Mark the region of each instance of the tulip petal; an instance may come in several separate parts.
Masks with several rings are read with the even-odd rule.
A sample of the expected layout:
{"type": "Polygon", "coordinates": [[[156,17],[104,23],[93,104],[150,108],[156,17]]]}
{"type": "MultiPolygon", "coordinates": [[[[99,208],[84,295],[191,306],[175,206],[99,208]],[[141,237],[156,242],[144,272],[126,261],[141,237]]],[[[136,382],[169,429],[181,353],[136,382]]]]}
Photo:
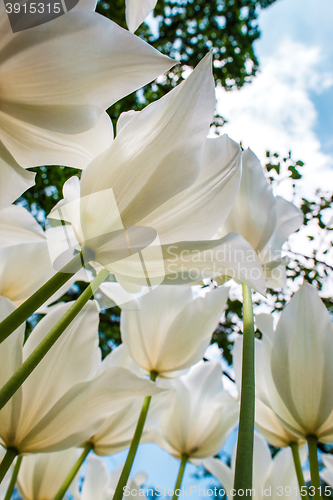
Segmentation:
{"type": "MultiPolygon", "coordinates": [[[[160,255],[151,253],[145,258],[145,262],[156,282],[160,279],[165,284],[187,284],[224,275],[249,285],[260,293],[265,294],[265,284],[261,265],[255,252],[245,239],[234,233],[230,233],[220,240],[182,242],[162,246],[164,270],[161,274],[161,262],[160,255]]],[[[107,267],[111,272],[124,277],[127,281],[147,286],[146,280],[142,278],[142,265],[140,260],[124,259],[107,267]]]]}
{"type": "Polygon", "coordinates": [[[64,482],[68,474],[81,454],[81,450],[77,449],[69,449],[64,451],[48,454],[37,454],[24,457],[20,469],[17,481],[18,488],[23,498],[28,499],[43,499],[47,500],[55,497],[60,485],[64,482]]]}
{"type": "MultiPolygon", "coordinates": [[[[225,307],[228,296],[228,288],[218,288],[206,293],[204,298],[200,297],[192,301],[186,305],[179,315],[177,315],[168,330],[167,336],[161,344],[156,362],[156,369],[162,376],[166,372],[188,368],[201,360],[210,342],[213,333],[217,326],[225,307]]],[[[170,287],[171,291],[175,287],[170,287]]]]}
{"type": "MultiPolygon", "coordinates": [[[[100,351],[98,345],[98,330],[99,314],[94,301],[89,301],[57,341],[25,382],[23,391],[22,418],[18,431],[19,436],[24,436],[56,403],[63,395],[75,385],[88,380],[95,365],[97,355],[100,362],[100,351]]],[[[72,304],[64,303],[49,313],[37,324],[24,346],[23,351],[23,361],[30,355],[52,328],[62,317],[72,304]]]]}
{"type": "Polygon", "coordinates": [[[130,32],[134,33],[136,30],[142,23],[154,8],[158,0],[126,0],[126,23],[130,32]]]}
{"type": "MultiPolygon", "coordinates": [[[[3,387],[4,385],[22,364],[22,348],[24,337],[25,325],[23,324],[5,340],[2,343],[0,349],[0,387],[3,387]]],[[[15,434],[20,416],[22,396],[22,388],[20,388],[0,412],[0,432],[1,442],[7,446],[11,446],[15,438],[15,434]]],[[[0,296],[0,322],[16,309],[15,304],[8,299],[0,296]]]]}
{"type": "Polygon", "coordinates": [[[331,383],[333,375],[333,366],[331,361],[333,357],[333,326],[328,312],[318,295],[316,289],[310,285],[305,283],[293,297],[282,313],[277,327],[272,349],[271,362],[273,378],[277,389],[287,407],[295,419],[302,427],[305,436],[309,434],[317,435],[318,430],[332,412],[333,404],[333,394],[331,388],[331,383]]]}
{"type": "Polygon", "coordinates": [[[45,283],[55,272],[51,265],[50,257],[48,251],[46,242],[17,245],[5,248],[0,248],[0,294],[9,298],[18,305],[20,304],[45,283]]]}
{"type": "Polygon", "coordinates": [[[273,233],[275,228],[277,219],[276,212],[276,202],[270,185],[266,179],[261,165],[258,159],[249,148],[242,154],[242,176],[239,191],[234,205],[228,217],[219,231],[217,236],[221,237],[228,232],[236,232],[242,235],[252,246],[256,251],[260,251],[269,240],[273,233]]]}
{"type": "Polygon", "coordinates": [[[105,491],[107,486],[109,475],[108,470],[106,465],[102,459],[94,455],[89,455],[87,462],[87,468],[81,492],[81,500],[103,499],[105,491]]]}
{"type": "Polygon", "coordinates": [[[194,184],[166,202],[141,221],[144,226],[154,227],[157,231],[162,243],[171,243],[179,241],[211,239],[231,210],[237,194],[241,175],[240,162],[240,147],[226,135],[214,138],[207,138],[202,153],[202,167],[200,175],[194,184]]]}
{"type": "Polygon", "coordinates": [[[293,204],[278,195],[276,199],[277,221],[275,229],[270,239],[262,252],[262,256],[261,258],[262,262],[268,262],[272,260],[277,260],[279,259],[282,246],[289,236],[299,228],[303,221],[303,212],[293,204]]]}
{"type": "Polygon", "coordinates": [[[192,291],[190,287],[174,287],[160,286],[148,294],[143,295],[137,303],[137,307],[124,310],[121,316],[121,325],[122,339],[124,344],[134,360],[142,367],[148,371],[155,370],[160,371],[158,363],[164,338],[167,336],[169,327],[174,319],[192,299],[192,291]],[[150,314],[153,309],[154,314],[150,314]]]}
{"type": "Polygon", "coordinates": [[[212,457],[204,459],[203,464],[207,470],[217,478],[226,492],[229,499],[231,490],[233,487],[233,473],[232,469],[219,459],[214,458],[212,457]]]}
{"type": "Polygon", "coordinates": [[[88,382],[77,384],[68,391],[19,443],[19,448],[22,453],[58,451],[72,446],[76,446],[88,440],[102,425],[107,417],[113,413],[118,411],[132,400],[139,396],[159,394],[161,390],[153,383],[136,375],[129,370],[122,368],[111,368],[106,370],[98,377],[88,382]]]}
{"type": "Polygon", "coordinates": [[[12,203],[24,193],[24,192],[35,184],[35,173],[24,170],[14,159],[0,141],[0,209],[4,208],[12,203]]]}
{"type": "MultiPolygon", "coordinates": [[[[52,21],[52,31],[49,24],[40,26],[12,35],[11,45],[5,47],[0,68],[2,87],[2,101],[41,106],[46,105],[96,105],[102,111],[123,97],[144,85],[172,67],[174,61],[162,55],[152,47],[105,17],[89,11],[75,10],[52,21]]],[[[52,131],[52,116],[49,123],[52,131]]]]}
{"type": "MultiPolygon", "coordinates": [[[[215,104],[214,85],[211,69],[211,55],[207,55],[185,81],[162,98],[146,107],[132,118],[120,131],[108,150],[94,160],[84,172],[81,182],[81,196],[98,193],[108,188],[112,188],[124,227],[136,225],[153,210],[173,196],[191,185],[199,174],[201,150],[207,135],[215,104]]],[[[90,206],[91,213],[101,214],[97,197],[94,211],[90,206]]],[[[96,224],[100,223],[96,217],[96,224]]]]}
{"type": "Polygon", "coordinates": [[[45,242],[45,236],[41,227],[29,211],[22,207],[16,205],[12,205],[1,210],[0,211],[0,247],[6,247],[24,243],[35,243],[45,242]]]}
{"type": "MultiPolygon", "coordinates": [[[[3,141],[16,159],[25,168],[38,165],[63,165],[83,169],[98,155],[102,153],[112,142],[113,134],[111,119],[103,111],[98,118],[96,124],[92,124],[92,129],[79,133],[69,134],[52,131],[45,128],[41,128],[26,122],[4,115],[0,116],[0,122],[2,126],[1,136],[3,141]]],[[[68,121],[74,119],[69,115],[65,120],[68,121]]],[[[68,105],[67,112],[70,115],[70,107],[68,105]]]]}

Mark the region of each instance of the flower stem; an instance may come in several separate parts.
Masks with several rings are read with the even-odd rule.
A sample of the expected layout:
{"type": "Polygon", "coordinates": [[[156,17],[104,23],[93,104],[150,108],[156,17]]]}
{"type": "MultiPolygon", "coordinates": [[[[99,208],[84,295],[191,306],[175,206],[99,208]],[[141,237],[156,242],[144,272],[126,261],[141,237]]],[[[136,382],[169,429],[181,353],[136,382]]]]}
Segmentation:
{"type": "Polygon", "coordinates": [[[14,311],[0,323],[0,344],[37,310],[42,305],[78,271],[80,270],[83,265],[81,252],[66,265],[33,294],[14,311]]]}
{"type": "Polygon", "coordinates": [[[82,309],[94,293],[109,274],[109,270],[103,269],[94,279],[69,309],[44,338],[36,348],[7,382],[0,391],[0,411],[4,406],[11,398],[44,357],[65,330],[82,309]]]}
{"type": "MultiPolygon", "coordinates": [[[[148,412],[151,400],[151,396],[145,396],[141,411],[136,428],[129,450],[128,454],[113,497],[113,500],[122,500],[124,492],[123,490],[127,483],[138,448],[144,427],[148,412]]],[[[155,381],[158,375],[157,371],[152,371],[150,374],[150,380],[155,381]]]]}
{"type": "Polygon", "coordinates": [[[183,478],[185,469],[189,456],[188,454],[184,453],[183,453],[181,457],[181,462],[178,475],[175,486],[173,498],[172,500],[177,500],[179,496],[180,492],[180,488],[182,483],[183,478]],[[177,496],[177,494],[178,489],[179,490],[179,494],[177,496]]]}
{"type": "Polygon", "coordinates": [[[254,354],[254,323],[252,297],[250,286],[242,283],[243,297],[243,344],[241,394],[239,427],[235,471],[234,484],[235,494],[234,499],[239,500],[243,497],[237,493],[252,489],[253,473],[253,452],[254,430],[255,400],[255,377],[254,354]]]}
{"type": "Polygon", "coordinates": [[[93,448],[93,444],[88,442],[85,446],[81,455],[76,462],[69,473],[62,485],[58,491],[54,498],[54,500],[62,500],[71,484],[80,468],[89,453],[93,448]]]}
{"type": "Polygon", "coordinates": [[[294,462],[295,470],[297,477],[300,493],[302,498],[306,499],[304,500],[309,500],[308,494],[304,495],[303,491],[307,491],[306,483],[305,482],[301,464],[299,453],[299,447],[297,442],[292,442],[291,441],[290,446],[292,453],[294,462]]]}
{"type": "Polygon", "coordinates": [[[12,497],[17,479],[23,456],[18,456],[13,472],[10,483],[9,484],[4,500],[10,500],[12,497]]]}
{"type": "Polygon", "coordinates": [[[314,495],[312,495],[312,499],[317,500],[322,500],[321,493],[321,484],[319,472],[319,468],[317,452],[317,437],[313,435],[308,435],[307,438],[309,453],[309,458],[311,478],[311,484],[314,488],[314,495]]]}
{"type": "Polygon", "coordinates": [[[14,448],[10,447],[7,450],[5,455],[0,465],[0,483],[1,483],[9,469],[16,456],[18,455],[18,451],[14,448]]]}

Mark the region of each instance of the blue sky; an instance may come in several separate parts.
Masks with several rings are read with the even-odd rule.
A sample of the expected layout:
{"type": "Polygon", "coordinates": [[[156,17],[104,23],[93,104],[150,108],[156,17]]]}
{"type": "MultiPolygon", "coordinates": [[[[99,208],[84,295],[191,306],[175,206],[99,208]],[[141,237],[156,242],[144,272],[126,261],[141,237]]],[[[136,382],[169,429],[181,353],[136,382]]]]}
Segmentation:
{"type": "Polygon", "coordinates": [[[333,188],[333,32],[331,24],[333,17],[333,2],[329,0],[277,0],[275,4],[260,13],[259,24],[262,35],[254,46],[260,63],[260,70],[255,79],[240,90],[227,93],[222,88],[217,91],[219,112],[229,120],[224,129],[234,140],[241,141],[244,147],[250,147],[262,160],[267,149],[285,154],[291,149],[294,160],[302,159],[306,164],[303,188],[310,192],[315,187],[333,188]]]}

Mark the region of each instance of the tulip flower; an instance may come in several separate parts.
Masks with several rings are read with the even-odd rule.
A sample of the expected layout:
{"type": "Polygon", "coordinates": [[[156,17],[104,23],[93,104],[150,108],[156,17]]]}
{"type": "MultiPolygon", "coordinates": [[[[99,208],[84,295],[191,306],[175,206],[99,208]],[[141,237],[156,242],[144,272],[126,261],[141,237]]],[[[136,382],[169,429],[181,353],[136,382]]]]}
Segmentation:
{"type": "MultiPolygon", "coordinates": [[[[255,423],[256,427],[273,446],[280,447],[288,447],[293,442],[303,445],[306,441],[297,434],[284,425],[270,405],[270,401],[274,384],[269,366],[272,346],[272,340],[274,333],[272,316],[264,314],[260,314],[256,316],[256,323],[261,332],[264,332],[262,340],[255,339],[256,391],[255,416],[255,423]]],[[[233,351],[233,364],[235,372],[235,379],[238,391],[238,399],[240,399],[241,391],[240,382],[240,378],[242,358],[242,348],[243,340],[240,334],[235,341],[233,351]]],[[[282,401],[279,402],[283,405],[282,401]]]]}
{"type": "MultiPolygon", "coordinates": [[[[321,458],[324,464],[325,468],[321,470],[320,475],[323,481],[332,488],[333,488],[333,459],[332,455],[323,453],[321,458]]],[[[328,489],[329,488],[325,488],[325,494],[328,489]]]]}
{"type": "Polygon", "coordinates": [[[67,475],[81,454],[81,450],[77,448],[72,448],[58,452],[37,454],[24,456],[22,462],[18,475],[17,481],[18,489],[23,500],[53,500],[59,488],[59,484],[62,484],[67,475]]]}
{"type": "Polygon", "coordinates": [[[272,189],[265,176],[261,164],[250,148],[242,153],[242,177],[236,200],[230,213],[217,233],[217,237],[222,237],[233,230],[245,238],[257,252],[264,271],[267,285],[271,287],[281,287],[285,285],[285,267],[288,262],[282,255],[282,245],[287,240],[288,236],[299,228],[303,220],[302,212],[291,203],[280,197],[273,195],[272,189]]]}
{"type": "MultiPolygon", "coordinates": [[[[1,210],[0,211],[0,295],[6,297],[12,301],[17,305],[21,304],[25,300],[51,277],[55,274],[51,261],[48,248],[47,237],[48,231],[44,232],[33,216],[24,208],[16,205],[12,205],[1,210]]],[[[67,291],[75,279],[88,279],[81,273],[71,280],[56,296],[49,300],[49,302],[54,301],[67,291]]]]}
{"type": "Polygon", "coordinates": [[[264,420],[263,413],[259,414],[260,424],[272,434],[274,413],[287,431],[282,438],[286,441],[290,439],[308,441],[312,485],[315,489],[314,498],[320,498],[320,480],[319,476],[316,445],[317,440],[328,443],[333,441],[333,400],[331,391],[333,343],[333,325],[329,314],[313,286],[304,283],[282,312],[275,331],[267,325],[268,321],[262,321],[259,326],[267,340],[263,346],[266,352],[262,357],[263,363],[263,376],[265,381],[266,389],[263,395],[259,393],[259,398],[263,399],[264,409],[271,417],[267,425],[264,420]]]}
{"type": "MultiPolygon", "coordinates": [[[[94,452],[98,455],[110,455],[123,450],[129,447],[133,438],[142,405],[142,398],[137,398],[137,399],[119,411],[114,413],[107,418],[97,432],[86,441],[92,443],[94,452]]],[[[146,436],[149,432],[155,420],[157,409],[153,406],[152,410],[149,413],[147,418],[146,427],[141,438],[141,442],[146,441],[146,436]]]]}
{"type": "Polygon", "coordinates": [[[126,23],[130,31],[134,33],[136,30],[153,10],[158,0],[126,0],[126,23]]]}
{"type": "Polygon", "coordinates": [[[177,379],[163,382],[163,387],[171,387],[170,391],[158,397],[160,401],[158,424],[159,428],[152,431],[152,437],[158,444],[175,457],[180,458],[184,455],[190,460],[198,458],[202,459],[218,452],[232,429],[237,424],[238,416],[238,405],[223,388],[221,373],[221,369],[218,363],[206,362],[199,362],[187,374],[177,379]]]}
{"type": "Polygon", "coordinates": [[[85,258],[107,268],[122,285],[157,286],[163,281],[168,284],[185,284],[221,274],[226,271],[259,290],[264,291],[261,266],[255,253],[245,240],[236,234],[230,234],[219,240],[211,240],[221,223],[216,206],[220,206],[227,217],[237,193],[240,173],[240,151],[238,146],[226,136],[206,140],[215,105],[214,82],[211,72],[211,57],[207,56],[183,83],[159,100],[151,104],[141,112],[123,117],[123,125],[111,146],[90,164],[84,172],[80,184],[78,178],[72,178],[64,185],[64,198],[50,214],[50,218],[66,220],[72,224],[76,240],[80,245],[85,258]]]}
{"type": "MultiPolygon", "coordinates": [[[[56,451],[79,445],[99,430],[108,416],[124,407],[137,397],[161,392],[158,388],[149,381],[139,377],[126,368],[101,366],[101,356],[98,344],[98,311],[95,303],[90,300],[49,352],[45,356],[22,386],[0,412],[0,439],[7,449],[19,454],[56,451]]],[[[20,327],[15,334],[7,338],[1,346],[1,386],[10,378],[50,330],[62,317],[71,304],[65,303],[52,310],[36,326],[23,347],[24,328],[20,327]]],[[[2,298],[0,303],[2,316],[6,316],[15,306],[7,299],[2,298]]]]}
{"type": "Polygon", "coordinates": [[[103,16],[93,12],[77,9],[40,26],[13,33],[5,9],[5,5],[2,1],[0,6],[1,60],[0,66],[1,90],[0,176],[1,180],[0,203],[1,208],[11,203],[34,183],[34,174],[23,169],[33,166],[57,164],[85,168],[90,161],[109,146],[112,140],[112,124],[105,111],[113,103],[149,82],[172,67],[174,62],[141,40],[103,16]]]}
{"type": "Polygon", "coordinates": [[[331,389],[332,365],[329,358],[333,352],[333,325],[329,314],[314,287],[305,282],[282,312],[275,331],[269,327],[266,318],[260,318],[258,325],[263,334],[265,352],[261,357],[263,364],[263,375],[266,385],[265,402],[276,414],[289,432],[301,439],[305,439],[310,435],[315,435],[321,442],[330,443],[333,439],[333,401],[331,389]]]}
{"type": "MultiPolygon", "coordinates": [[[[87,461],[87,468],[81,491],[80,493],[76,485],[70,489],[70,490],[74,500],[104,500],[113,498],[114,491],[116,487],[121,470],[121,468],[114,471],[110,474],[103,460],[95,455],[90,455],[87,461]]],[[[139,496],[139,491],[141,486],[146,480],[146,474],[140,473],[130,480],[126,487],[129,493],[125,498],[133,499],[135,497],[139,496]],[[131,493],[133,489],[133,496],[131,493]]],[[[140,495],[141,498],[146,496],[142,492],[140,495]]]]}
{"type": "MultiPolygon", "coordinates": [[[[268,498],[278,498],[285,499],[290,498],[297,499],[301,498],[297,485],[297,478],[293,466],[291,449],[285,449],[278,452],[272,460],[270,450],[264,438],[259,434],[254,434],[253,488],[251,498],[255,500],[262,500],[268,498]]],[[[232,498],[236,495],[233,489],[233,479],[234,475],[236,450],[234,450],[231,468],[219,459],[211,457],[204,460],[203,463],[206,469],[214,475],[221,483],[223,488],[226,492],[228,498],[232,498]]],[[[243,492],[244,497],[250,497],[250,491],[243,492]]]]}
{"type": "MultiPolygon", "coordinates": [[[[179,285],[169,286],[161,285],[150,293],[142,295],[137,300],[134,295],[128,306],[122,309],[120,326],[123,345],[134,361],[147,373],[156,372],[159,377],[176,377],[180,371],[188,369],[202,358],[214,332],[225,307],[228,296],[228,288],[221,287],[207,292],[204,297],[195,297],[192,288],[179,285]]],[[[105,282],[101,287],[102,291],[117,303],[119,285],[105,282]]]]}

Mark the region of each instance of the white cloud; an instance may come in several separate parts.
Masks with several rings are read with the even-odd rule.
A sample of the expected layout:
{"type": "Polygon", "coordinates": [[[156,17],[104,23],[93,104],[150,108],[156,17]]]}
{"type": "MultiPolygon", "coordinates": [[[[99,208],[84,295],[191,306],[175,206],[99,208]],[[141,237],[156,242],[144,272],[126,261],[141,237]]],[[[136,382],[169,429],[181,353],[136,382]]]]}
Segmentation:
{"type": "Polygon", "coordinates": [[[286,37],[271,55],[264,55],[260,62],[261,70],[251,84],[246,84],[241,90],[228,92],[221,88],[217,88],[218,112],[229,121],[223,128],[223,132],[228,133],[233,139],[242,143],[243,147],[249,147],[264,161],[266,150],[286,155],[291,149],[293,158],[303,160],[306,164],[303,187],[306,191],[320,186],[327,189],[328,175],[333,182],[333,157],[322,152],[320,142],[314,130],[318,117],[315,106],[311,100],[311,92],[319,93],[333,86],[333,74],[322,69],[322,49],[318,47],[310,47],[286,37]]]}

